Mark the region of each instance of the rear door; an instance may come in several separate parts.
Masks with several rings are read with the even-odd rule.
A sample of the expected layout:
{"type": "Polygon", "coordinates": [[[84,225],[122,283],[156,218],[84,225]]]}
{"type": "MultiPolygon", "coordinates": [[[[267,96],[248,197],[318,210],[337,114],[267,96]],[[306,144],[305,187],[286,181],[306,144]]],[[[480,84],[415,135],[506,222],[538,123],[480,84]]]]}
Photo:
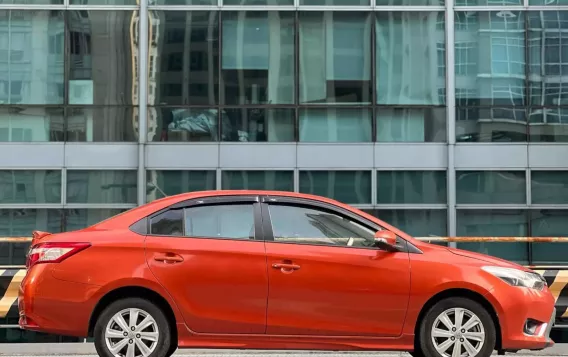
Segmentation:
{"type": "Polygon", "coordinates": [[[205,199],[197,199],[165,209],[149,219],[149,233],[145,241],[146,249],[146,260],[152,272],[171,295],[181,310],[186,323],[191,330],[198,333],[233,334],[265,334],[268,287],[267,269],[261,222],[259,200],[257,196],[227,196],[205,199]]]}

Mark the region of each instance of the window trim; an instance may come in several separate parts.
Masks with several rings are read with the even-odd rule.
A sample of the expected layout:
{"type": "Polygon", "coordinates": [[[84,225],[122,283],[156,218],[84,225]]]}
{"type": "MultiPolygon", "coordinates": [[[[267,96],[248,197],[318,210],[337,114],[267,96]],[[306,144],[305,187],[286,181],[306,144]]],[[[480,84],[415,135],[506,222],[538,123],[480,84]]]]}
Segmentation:
{"type": "MultiPolygon", "coordinates": [[[[335,205],[320,201],[301,198],[281,196],[261,196],[261,202],[262,226],[264,231],[265,241],[268,243],[301,245],[308,246],[321,246],[339,248],[364,249],[371,250],[384,251],[377,247],[360,247],[336,246],[325,244],[318,244],[308,243],[302,244],[291,242],[279,242],[274,240],[274,235],[272,227],[272,221],[270,216],[269,207],[271,204],[278,205],[283,205],[325,211],[353,221],[353,222],[369,229],[382,230],[385,228],[352,212],[335,205]]],[[[414,253],[423,254],[420,250],[405,239],[397,235],[397,237],[401,244],[398,246],[403,253],[414,253]]]]}

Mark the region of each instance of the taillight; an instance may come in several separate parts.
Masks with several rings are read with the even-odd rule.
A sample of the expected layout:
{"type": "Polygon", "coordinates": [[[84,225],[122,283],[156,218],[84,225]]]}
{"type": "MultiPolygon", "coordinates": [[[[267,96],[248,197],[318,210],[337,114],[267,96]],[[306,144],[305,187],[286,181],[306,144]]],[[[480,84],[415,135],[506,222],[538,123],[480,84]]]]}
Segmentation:
{"type": "Polygon", "coordinates": [[[81,243],[59,242],[47,242],[45,243],[41,243],[31,247],[27,256],[26,265],[27,269],[29,269],[36,264],[45,263],[58,263],[83,250],[90,247],[90,243],[81,243]]]}

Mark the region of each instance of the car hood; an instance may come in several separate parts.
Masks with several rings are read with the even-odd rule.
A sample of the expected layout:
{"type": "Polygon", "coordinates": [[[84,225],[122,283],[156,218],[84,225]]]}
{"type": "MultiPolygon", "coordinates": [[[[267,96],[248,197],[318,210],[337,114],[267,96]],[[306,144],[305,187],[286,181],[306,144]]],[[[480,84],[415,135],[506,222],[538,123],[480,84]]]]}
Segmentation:
{"type": "Polygon", "coordinates": [[[485,262],[492,265],[510,268],[514,268],[519,269],[525,271],[531,271],[523,266],[506,260],[487,255],[473,252],[459,249],[455,248],[445,248],[453,254],[460,256],[477,260],[485,262]]]}

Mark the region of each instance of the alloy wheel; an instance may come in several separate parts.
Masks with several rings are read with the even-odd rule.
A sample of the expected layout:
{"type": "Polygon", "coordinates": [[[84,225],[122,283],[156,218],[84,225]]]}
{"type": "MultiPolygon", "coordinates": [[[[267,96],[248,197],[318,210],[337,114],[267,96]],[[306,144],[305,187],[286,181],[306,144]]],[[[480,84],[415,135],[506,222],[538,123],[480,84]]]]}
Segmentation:
{"type": "Polygon", "coordinates": [[[481,350],[485,342],[485,330],[482,322],[478,316],[469,310],[462,308],[451,308],[441,313],[436,319],[433,324],[431,332],[431,336],[433,344],[440,356],[447,357],[475,357],[481,350]]]}
{"type": "Polygon", "coordinates": [[[108,323],[105,329],[104,334],[106,345],[112,355],[116,357],[148,357],[156,348],[159,338],[159,331],[157,322],[149,313],[137,308],[131,308],[120,311],[113,316],[108,323]]]}

